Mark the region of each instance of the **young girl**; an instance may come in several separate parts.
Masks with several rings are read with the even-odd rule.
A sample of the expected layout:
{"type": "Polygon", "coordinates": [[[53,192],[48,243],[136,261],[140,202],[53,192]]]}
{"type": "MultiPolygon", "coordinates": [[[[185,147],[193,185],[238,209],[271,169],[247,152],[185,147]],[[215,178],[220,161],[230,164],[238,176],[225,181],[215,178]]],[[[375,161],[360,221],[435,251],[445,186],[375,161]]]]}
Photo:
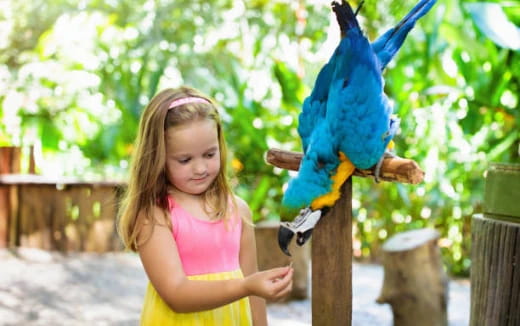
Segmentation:
{"type": "Polygon", "coordinates": [[[245,202],[232,194],[226,175],[226,148],[220,118],[213,101],[192,88],[182,87],[178,89],[166,89],[155,96],[142,114],[126,195],[123,201],[118,226],[119,233],[126,247],[138,252],[149,280],[141,317],[141,325],[267,325],[265,298],[275,300],[283,297],[291,290],[293,270],[288,266],[257,272],[255,239],[250,210],[245,202]]]}

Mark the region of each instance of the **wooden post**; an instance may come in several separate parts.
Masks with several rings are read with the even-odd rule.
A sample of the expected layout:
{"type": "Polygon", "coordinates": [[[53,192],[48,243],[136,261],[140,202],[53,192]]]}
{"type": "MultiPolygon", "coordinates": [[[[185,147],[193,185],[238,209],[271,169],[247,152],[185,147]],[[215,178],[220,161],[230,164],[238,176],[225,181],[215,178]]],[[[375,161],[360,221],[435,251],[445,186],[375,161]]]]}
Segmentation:
{"type": "Polygon", "coordinates": [[[520,164],[496,164],[491,165],[487,172],[484,200],[484,214],[477,214],[473,216],[471,229],[472,239],[471,256],[472,260],[471,273],[471,309],[470,326],[486,325],[491,326],[520,326],[520,183],[520,164]]]}
{"type": "Polygon", "coordinates": [[[342,186],[342,195],[330,212],[319,220],[313,232],[312,243],[312,325],[350,325],[352,318],[352,178],[349,178],[342,186]]]}
{"type": "MultiPolygon", "coordinates": [[[[10,218],[12,209],[11,205],[12,187],[8,186],[4,187],[0,187],[0,248],[6,248],[9,242],[9,238],[10,218]]],[[[21,166],[21,147],[11,146],[0,146],[0,174],[4,174],[19,173],[21,166]]]]}
{"type": "MultiPolygon", "coordinates": [[[[10,232],[11,227],[15,222],[16,216],[14,215],[18,208],[17,204],[18,192],[18,187],[15,185],[0,185],[0,248],[4,248],[13,245],[12,231],[10,232]]],[[[0,146],[0,175],[5,174],[17,174],[21,172],[22,168],[22,148],[17,146],[0,146]]],[[[36,170],[34,152],[34,146],[29,146],[29,161],[28,172],[33,174],[36,170]]]]}
{"type": "Polygon", "coordinates": [[[10,204],[10,195],[11,191],[10,190],[11,186],[0,186],[0,248],[6,248],[9,241],[9,218],[11,209],[10,204]]]}
{"type": "Polygon", "coordinates": [[[0,174],[20,173],[21,169],[21,147],[13,146],[0,146],[0,174]]]}
{"type": "MultiPolygon", "coordinates": [[[[351,325],[352,307],[352,195],[352,178],[349,178],[342,187],[342,195],[328,214],[320,219],[313,232],[312,245],[312,316],[313,326],[324,326],[351,325]]],[[[414,161],[395,157],[385,159],[381,167],[381,180],[416,184],[422,181],[424,173],[414,161]]],[[[266,161],[274,166],[291,170],[298,170],[303,155],[300,153],[285,151],[277,149],[272,149],[267,152],[266,161]]],[[[360,170],[356,169],[353,175],[363,177],[374,177],[374,170],[360,170]]]]}

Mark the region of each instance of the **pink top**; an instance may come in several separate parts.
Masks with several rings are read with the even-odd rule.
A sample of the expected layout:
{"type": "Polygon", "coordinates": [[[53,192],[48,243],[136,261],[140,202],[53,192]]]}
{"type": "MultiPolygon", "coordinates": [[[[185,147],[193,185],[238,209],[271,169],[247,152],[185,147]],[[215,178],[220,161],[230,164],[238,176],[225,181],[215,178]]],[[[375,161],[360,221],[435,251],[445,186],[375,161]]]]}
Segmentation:
{"type": "Polygon", "coordinates": [[[239,257],[242,222],[238,216],[233,216],[226,223],[222,220],[213,222],[200,219],[193,216],[186,211],[170,197],[169,198],[173,234],[184,270],[186,276],[233,271],[240,268],[239,257]]]}

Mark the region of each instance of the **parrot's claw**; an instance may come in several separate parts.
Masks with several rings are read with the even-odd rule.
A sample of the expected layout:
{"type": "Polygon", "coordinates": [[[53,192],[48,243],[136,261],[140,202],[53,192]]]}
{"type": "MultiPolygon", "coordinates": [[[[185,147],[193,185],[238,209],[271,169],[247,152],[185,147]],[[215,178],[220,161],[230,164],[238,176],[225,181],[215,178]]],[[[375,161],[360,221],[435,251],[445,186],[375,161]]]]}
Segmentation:
{"type": "Polygon", "coordinates": [[[397,156],[394,153],[387,150],[388,151],[385,151],[383,155],[376,165],[374,171],[374,178],[376,183],[379,183],[380,181],[380,175],[382,164],[385,158],[392,158],[397,156]]]}
{"type": "Polygon", "coordinates": [[[281,249],[286,255],[291,256],[290,252],[287,250],[290,242],[296,233],[296,243],[301,247],[311,237],[313,229],[320,218],[322,214],[322,210],[313,210],[308,207],[301,210],[298,216],[291,222],[281,222],[278,234],[278,242],[281,249]]]}

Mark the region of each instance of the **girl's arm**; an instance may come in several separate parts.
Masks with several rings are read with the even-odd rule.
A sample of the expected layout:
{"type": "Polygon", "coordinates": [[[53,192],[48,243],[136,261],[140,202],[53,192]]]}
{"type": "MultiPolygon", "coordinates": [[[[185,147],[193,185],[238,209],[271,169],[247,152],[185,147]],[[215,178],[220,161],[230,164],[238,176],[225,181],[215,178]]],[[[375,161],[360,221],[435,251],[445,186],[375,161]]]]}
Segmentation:
{"type": "MultiPolygon", "coordinates": [[[[152,226],[152,223],[146,223],[143,227],[138,238],[139,248],[139,254],[145,270],[150,281],[163,300],[169,305],[172,310],[179,312],[192,312],[213,309],[230,303],[246,296],[255,295],[273,299],[283,297],[290,289],[292,285],[292,268],[278,268],[253,274],[243,279],[239,279],[216,281],[201,281],[189,280],[184,273],[175,242],[170,229],[159,225],[152,226]]],[[[160,221],[163,214],[159,208],[155,208],[154,213],[155,220],[160,221]]]]}
{"type": "MultiPolygon", "coordinates": [[[[254,228],[252,224],[251,212],[247,204],[241,199],[237,197],[237,202],[239,213],[248,223],[242,222],[242,231],[240,247],[240,266],[245,277],[258,271],[257,260],[257,255],[254,228]]],[[[263,298],[255,296],[250,296],[250,303],[254,326],[267,326],[267,321],[266,303],[263,298]]]]}

